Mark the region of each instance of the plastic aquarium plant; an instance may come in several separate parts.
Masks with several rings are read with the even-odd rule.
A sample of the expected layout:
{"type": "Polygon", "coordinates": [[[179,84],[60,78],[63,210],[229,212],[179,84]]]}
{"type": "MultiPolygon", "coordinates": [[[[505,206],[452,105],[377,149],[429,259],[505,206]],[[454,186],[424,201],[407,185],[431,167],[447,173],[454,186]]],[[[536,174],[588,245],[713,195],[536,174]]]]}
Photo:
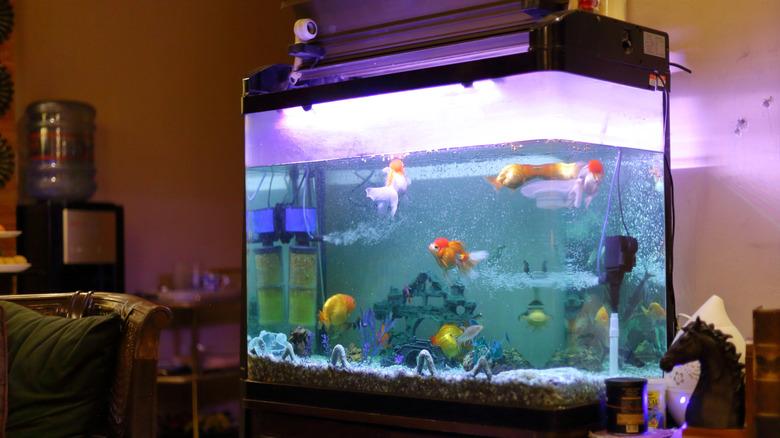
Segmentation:
{"type": "Polygon", "coordinates": [[[503,347],[500,341],[495,340],[489,343],[483,337],[474,338],[472,345],[475,360],[483,356],[495,362],[499,360],[504,356],[503,347]]]}
{"type": "Polygon", "coordinates": [[[361,316],[359,320],[359,327],[360,343],[362,350],[364,360],[369,362],[371,358],[377,357],[382,352],[389,342],[389,335],[390,331],[394,325],[395,321],[391,311],[387,314],[383,321],[377,320],[374,310],[370,308],[361,312],[361,316]]]}
{"type": "Polygon", "coordinates": [[[330,354],[330,351],[329,338],[326,332],[321,333],[321,342],[322,352],[325,356],[326,355],[330,354]]]}

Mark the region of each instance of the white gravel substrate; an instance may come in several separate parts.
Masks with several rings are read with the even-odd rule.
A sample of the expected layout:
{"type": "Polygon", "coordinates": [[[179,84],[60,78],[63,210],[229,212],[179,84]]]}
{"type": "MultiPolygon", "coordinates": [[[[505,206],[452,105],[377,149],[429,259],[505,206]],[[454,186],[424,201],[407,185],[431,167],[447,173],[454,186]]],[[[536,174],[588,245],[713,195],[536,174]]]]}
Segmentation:
{"type": "Polygon", "coordinates": [[[418,376],[413,369],[399,365],[384,367],[373,364],[352,364],[346,369],[331,367],[325,358],[317,356],[305,359],[298,359],[296,363],[286,362],[274,357],[249,355],[249,380],[269,383],[284,384],[425,398],[472,403],[541,409],[563,409],[598,402],[604,390],[604,376],[586,372],[573,368],[558,368],[542,370],[530,369],[505,371],[494,375],[490,383],[483,374],[475,378],[459,369],[438,370],[435,376],[418,376]]]}

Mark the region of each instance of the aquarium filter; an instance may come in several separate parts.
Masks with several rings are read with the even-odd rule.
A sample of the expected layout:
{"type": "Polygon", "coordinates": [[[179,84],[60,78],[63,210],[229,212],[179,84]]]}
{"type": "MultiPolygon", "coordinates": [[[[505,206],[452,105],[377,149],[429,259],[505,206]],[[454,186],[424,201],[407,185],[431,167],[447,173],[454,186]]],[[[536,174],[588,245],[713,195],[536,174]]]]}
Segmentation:
{"type": "Polygon", "coordinates": [[[304,233],[311,236],[316,235],[317,223],[317,210],[313,208],[286,207],[284,211],[284,228],[286,232],[295,234],[304,233]]]}
{"type": "Polygon", "coordinates": [[[283,204],[279,204],[274,207],[248,211],[247,216],[247,228],[248,240],[255,242],[259,241],[268,246],[272,245],[274,241],[280,240],[284,243],[289,243],[294,235],[299,242],[306,243],[315,236],[317,229],[317,210],[313,208],[306,208],[294,207],[283,204]]]}
{"type": "Polygon", "coordinates": [[[636,254],[638,250],[638,243],[636,239],[630,236],[607,236],[605,242],[604,268],[606,272],[601,275],[600,282],[608,284],[612,309],[617,311],[619,303],[619,293],[621,284],[626,273],[631,272],[636,263],[636,254]]]}
{"type": "Polygon", "coordinates": [[[605,255],[604,266],[606,271],[600,279],[601,283],[606,283],[609,289],[611,307],[613,311],[610,316],[609,337],[609,369],[610,375],[616,375],[618,371],[619,327],[619,319],[617,311],[619,307],[619,295],[621,284],[626,273],[631,272],[636,263],[636,255],[638,248],[638,243],[635,238],[628,236],[607,236],[605,242],[605,255]]]}
{"type": "Polygon", "coordinates": [[[285,319],[285,304],[283,278],[282,249],[279,245],[255,249],[252,254],[254,261],[256,290],[258,306],[258,319],[261,325],[274,325],[283,323],[285,319]]]}
{"type": "Polygon", "coordinates": [[[293,235],[297,243],[303,246],[308,246],[311,241],[315,240],[317,229],[317,210],[313,208],[305,208],[286,206],[283,211],[283,225],[284,233],[282,233],[282,241],[286,243],[290,241],[293,235]]]}
{"type": "Polygon", "coordinates": [[[253,241],[260,241],[267,245],[271,245],[274,240],[276,240],[274,212],[274,208],[264,208],[266,209],[250,210],[247,214],[247,228],[248,240],[253,241]]]}
{"type": "Polygon", "coordinates": [[[317,320],[318,290],[318,273],[319,257],[318,250],[312,247],[289,246],[289,276],[288,280],[289,296],[289,324],[311,328],[315,328],[317,320]]]}

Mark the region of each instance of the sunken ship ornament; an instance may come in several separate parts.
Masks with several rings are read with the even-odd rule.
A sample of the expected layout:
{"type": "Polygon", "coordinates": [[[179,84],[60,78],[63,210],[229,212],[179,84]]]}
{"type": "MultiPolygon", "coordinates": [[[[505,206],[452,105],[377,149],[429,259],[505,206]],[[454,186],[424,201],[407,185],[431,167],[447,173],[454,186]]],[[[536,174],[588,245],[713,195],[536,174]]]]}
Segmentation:
{"type": "Polygon", "coordinates": [[[683,327],[682,336],[678,337],[660,361],[660,368],[666,372],[670,372],[673,366],[699,360],[701,372],[685,413],[685,419],[688,427],[711,428],[742,428],[744,424],[745,405],[744,388],[745,384],[744,365],[739,362],[740,355],[730,340],[731,336],[720,331],[712,324],[708,324],[697,317],[693,322],[683,327]]]}

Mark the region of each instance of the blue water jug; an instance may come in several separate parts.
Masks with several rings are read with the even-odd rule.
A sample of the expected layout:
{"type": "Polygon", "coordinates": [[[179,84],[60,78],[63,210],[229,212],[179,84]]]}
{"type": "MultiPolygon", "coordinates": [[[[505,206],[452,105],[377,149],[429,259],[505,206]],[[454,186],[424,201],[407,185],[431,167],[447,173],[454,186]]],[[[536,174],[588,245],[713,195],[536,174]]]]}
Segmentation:
{"type": "Polygon", "coordinates": [[[35,101],[27,107],[24,121],[26,137],[24,152],[25,169],[22,173],[24,192],[26,196],[41,200],[70,201],[87,201],[95,192],[97,187],[95,181],[94,150],[95,108],[80,101],[35,101]]]}

